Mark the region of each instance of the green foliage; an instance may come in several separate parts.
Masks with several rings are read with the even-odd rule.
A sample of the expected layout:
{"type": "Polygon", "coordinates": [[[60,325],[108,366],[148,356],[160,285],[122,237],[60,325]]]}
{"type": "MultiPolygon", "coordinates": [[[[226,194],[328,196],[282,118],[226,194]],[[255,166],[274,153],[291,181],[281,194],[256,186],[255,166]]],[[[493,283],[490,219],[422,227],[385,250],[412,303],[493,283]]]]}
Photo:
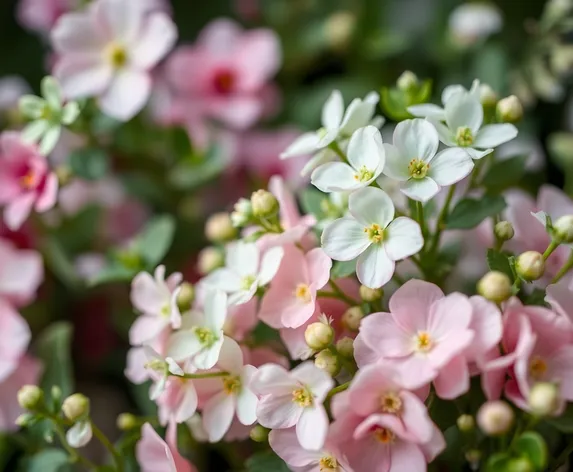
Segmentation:
{"type": "Polygon", "coordinates": [[[72,465],[69,462],[69,457],[67,453],[61,449],[49,448],[41,451],[34,455],[27,461],[25,469],[26,472],[68,472],[74,470],[72,465]]]}
{"type": "Polygon", "coordinates": [[[515,444],[515,449],[518,454],[528,459],[535,468],[535,470],[540,472],[545,470],[548,460],[548,453],[546,444],[543,438],[539,433],[532,431],[527,431],[520,436],[515,444]]]}
{"type": "Polygon", "coordinates": [[[482,181],[482,184],[491,192],[500,193],[508,188],[517,184],[521,179],[525,173],[525,163],[528,156],[522,155],[505,160],[497,161],[489,168],[482,181]]]}
{"type": "Polygon", "coordinates": [[[333,265],[331,272],[331,278],[335,279],[347,277],[355,273],[356,269],[356,259],[351,261],[336,261],[333,265]]]}
{"type": "Polygon", "coordinates": [[[219,146],[212,146],[205,155],[193,155],[179,161],[179,162],[168,175],[169,183],[177,189],[188,191],[193,190],[205,184],[219,175],[223,170],[227,164],[224,150],[219,146]]]}
{"type": "Polygon", "coordinates": [[[109,156],[102,148],[93,148],[89,147],[76,150],[71,152],[69,158],[69,164],[74,175],[87,180],[98,180],[105,176],[109,167],[109,156]]]}
{"type": "Polygon", "coordinates": [[[565,434],[573,434],[573,403],[568,403],[566,408],[563,414],[558,417],[554,418],[548,419],[546,421],[560,431],[565,434]]]}
{"type": "Polygon", "coordinates": [[[493,216],[501,212],[506,206],[506,202],[502,196],[497,196],[487,195],[480,199],[464,198],[458,202],[447,219],[446,225],[446,229],[471,229],[476,227],[485,219],[493,216]]]}
{"type": "Polygon", "coordinates": [[[38,357],[43,361],[44,373],[40,384],[44,391],[47,399],[51,397],[51,390],[53,386],[58,386],[61,390],[63,397],[70,395],[74,390],[73,373],[71,359],[71,351],[72,329],[71,325],[66,322],[55,322],[47,328],[40,335],[36,342],[36,350],[38,357]]]}
{"type": "Polygon", "coordinates": [[[256,453],[245,461],[246,472],[287,472],[290,470],[284,461],[271,451],[256,453]]]}
{"type": "Polygon", "coordinates": [[[429,100],[432,90],[432,80],[425,80],[412,90],[406,91],[396,87],[390,88],[386,87],[382,87],[380,94],[380,99],[381,107],[386,115],[395,121],[400,121],[412,118],[412,116],[407,109],[410,106],[427,102],[429,100]]]}
{"type": "Polygon", "coordinates": [[[508,472],[508,468],[511,458],[508,454],[504,453],[498,453],[489,457],[485,466],[485,472],[508,472]]]}
{"type": "Polygon", "coordinates": [[[510,263],[509,257],[505,254],[501,252],[491,248],[487,250],[487,263],[490,270],[495,271],[501,272],[505,274],[512,280],[514,278],[510,263]]]}
{"type": "Polygon", "coordinates": [[[173,217],[168,215],[161,215],[150,220],[142,232],[138,237],[135,245],[139,254],[145,262],[150,268],[154,268],[163,258],[169,249],[172,242],[175,230],[175,221],[173,217]]]}
{"type": "Polygon", "coordinates": [[[328,199],[327,195],[312,187],[308,187],[303,190],[300,195],[300,201],[302,209],[305,213],[314,215],[318,218],[324,218],[325,214],[322,207],[324,199],[328,199]]]}

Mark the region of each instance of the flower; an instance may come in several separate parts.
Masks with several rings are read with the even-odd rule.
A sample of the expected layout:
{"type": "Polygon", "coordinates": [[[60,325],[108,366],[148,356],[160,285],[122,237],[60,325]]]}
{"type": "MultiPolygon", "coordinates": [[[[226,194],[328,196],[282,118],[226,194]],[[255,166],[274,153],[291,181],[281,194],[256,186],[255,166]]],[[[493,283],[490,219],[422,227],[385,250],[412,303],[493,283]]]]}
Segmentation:
{"type": "Polygon", "coordinates": [[[311,183],[325,193],[356,190],[370,185],[380,174],[384,168],[385,158],[385,151],[379,130],[373,126],[366,126],[355,131],[352,135],[348,144],[348,163],[338,162],[323,163],[312,172],[311,183]]]}
{"type": "Polygon", "coordinates": [[[10,241],[0,238],[0,298],[3,298],[15,306],[22,306],[32,301],[43,279],[43,264],[41,255],[37,252],[32,250],[17,249],[10,241]]]}
{"type": "Polygon", "coordinates": [[[19,313],[15,311],[9,303],[0,297],[0,382],[10,376],[19,365],[21,356],[26,352],[31,336],[29,326],[19,313]]]}
{"type": "Polygon", "coordinates": [[[148,343],[154,339],[168,326],[178,328],[181,323],[181,316],[177,303],[177,298],[182,277],[181,273],[173,273],[165,281],[165,266],[161,265],[155,269],[154,278],[148,272],[141,272],[134,277],[131,288],[131,301],[133,305],[141,314],[132,325],[129,333],[131,345],[139,345],[148,343]]]}
{"type": "Polygon", "coordinates": [[[248,302],[254,295],[258,288],[268,284],[273,278],[278,270],[284,252],[281,247],[273,247],[261,254],[256,244],[239,241],[228,244],[226,251],[226,267],[215,270],[201,281],[206,285],[221,290],[229,294],[228,304],[236,305],[248,302]]]}
{"type": "Polygon", "coordinates": [[[301,326],[311,317],[315,310],[317,291],[326,285],[330,277],[330,270],[332,266],[332,262],[322,249],[316,248],[305,254],[299,249],[292,245],[284,246],[284,256],[280,266],[268,290],[262,299],[259,318],[270,326],[278,329],[283,327],[294,328],[301,326]]]}
{"type": "MultiPolygon", "coordinates": [[[[386,152],[386,164],[383,170],[384,174],[401,182],[401,191],[410,198],[423,202],[427,201],[436,195],[443,186],[448,186],[460,181],[470,173],[474,167],[472,159],[461,148],[450,148],[437,153],[439,142],[438,133],[432,124],[425,120],[419,119],[401,121],[394,130],[393,145],[383,144],[386,152]]],[[[382,188],[382,183],[378,183],[382,188]]]]}
{"type": "Polygon", "coordinates": [[[274,429],[281,429],[290,428],[296,425],[296,434],[300,444],[306,450],[318,450],[322,448],[327,435],[329,421],[325,410],[322,404],[327,394],[334,385],[332,378],[326,373],[317,367],[311,362],[304,362],[289,372],[281,366],[274,364],[266,364],[261,366],[251,381],[251,390],[260,396],[259,402],[256,413],[258,421],[262,426],[274,429]]]}
{"type": "Polygon", "coordinates": [[[503,26],[503,19],[499,9],[494,5],[488,2],[476,2],[474,3],[467,3],[460,5],[451,12],[449,19],[449,24],[450,32],[454,40],[462,46],[468,46],[495,33],[499,32],[503,26]]]}
{"type": "Polygon", "coordinates": [[[419,224],[407,217],[394,218],[394,206],[389,196],[382,190],[372,187],[367,187],[351,194],[349,198],[349,208],[350,216],[338,219],[325,228],[322,235],[322,246],[327,255],[335,260],[348,261],[358,257],[356,272],[360,282],[370,288],[379,288],[388,282],[394,273],[395,261],[403,259],[420,251],[424,243],[419,224]]]}
{"type": "Polygon", "coordinates": [[[28,29],[44,34],[49,33],[59,17],[64,13],[73,9],[76,5],[76,0],[19,0],[17,10],[17,17],[20,24],[28,29]]]}
{"type": "Polygon", "coordinates": [[[64,95],[69,99],[88,97],[97,97],[101,109],[110,116],[122,121],[127,121],[143,108],[150,94],[151,88],[151,79],[149,70],[163,58],[172,47],[176,40],[177,34],[175,26],[167,14],[156,11],[149,12],[149,8],[137,0],[99,0],[80,12],[67,13],[61,17],[52,31],[51,37],[54,48],[59,57],[53,73],[60,81],[64,95]]]}
{"type": "Polygon", "coordinates": [[[151,347],[147,345],[143,345],[143,352],[147,360],[145,368],[151,370],[151,377],[155,379],[156,381],[150,392],[150,399],[155,400],[162,394],[165,389],[166,383],[171,374],[180,376],[184,375],[184,371],[179,366],[171,357],[164,358],[160,355],[151,347]]]}
{"type": "Polygon", "coordinates": [[[89,443],[93,435],[91,424],[91,422],[89,419],[85,419],[75,422],[74,425],[66,432],[66,439],[70,446],[74,448],[78,448],[83,447],[89,443]]]}
{"type": "MultiPolygon", "coordinates": [[[[158,414],[160,424],[165,425],[172,421],[179,423],[187,421],[196,413],[198,404],[198,396],[196,387],[193,380],[178,376],[171,376],[166,380],[165,388],[161,395],[157,398],[158,414]]],[[[185,366],[187,371],[195,371],[188,361],[185,366]]]]}
{"type": "Polygon", "coordinates": [[[211,369],[217,362],[224,339],[223,328],[227,312],[227,295],[219,290],[209,290],[205,297],[204,313],[197,311],[191,311],[183,315],[181,329],[170,336],[167,349],[169,356],[178,361],[192,358],[193,365],[199,369],[211,369]]]}
{"type": "Polygon", "coordinates": [[[48,164],[44,157],[40,155],[36,146],[24,142],[18,133],[8,131],[0,134],[0,205],[5,205],[4,214],[4,221],[11,230],[17,230],[28,217],[33,208],[38,212],[44,212],[52,208],[56,203],[58,187],[58,181],[56,175],[49,170],[48,164]]]}
{"type": "Polygon", "coordinates": [[[242,425],[252,425],[257,419],[256,413],[258,398],[251,390],[249,385],[252,378],[257,373],[257,368],[251,365],[243,365],[243,354],[238,344],[230,338],[225,338],[217,366],[230,374],[215,381],[219,384],[211,393],[211,397],[205,404],[203,408],[203,424],[211,442],[219,442],[229,430],[235,414],[242,425]]]}

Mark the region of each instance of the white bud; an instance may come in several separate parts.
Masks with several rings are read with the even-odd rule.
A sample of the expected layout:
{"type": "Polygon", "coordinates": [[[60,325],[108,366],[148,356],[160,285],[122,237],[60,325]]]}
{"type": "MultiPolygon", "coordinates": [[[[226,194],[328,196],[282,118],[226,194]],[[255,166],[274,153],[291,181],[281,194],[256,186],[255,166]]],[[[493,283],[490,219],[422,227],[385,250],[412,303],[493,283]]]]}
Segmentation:
{"type": "Polygon", "coordinates": [[[543,276],[545,269],[545,262],[542,254],[536,251],[528,251],[519,255],[516,262],[516,271],[520,277],[527,281],[532,281],[537,280],[543,276]]]}
{"type": "Polygon", "coordinates": [[[555,234],[559,242],[562,243],[568,244],[573,242],[573,215],[566,215],[557,219],[553,225],[553,229],[555,230],[555,234]]]}
{"type": "Polygon", "coordinates": [[[554,415],[559,409],[561,405],[561,400],[558,386],[552,383],[546,382],[542,382],[534,385],[529,393],[528,404],[533,414],[542,417],[554,415]]]}
{"type": "Polygon", "coordinates": [[[508,221],[500,221],[495,225],[494,229],[494,233],[496,238],[501,241],[506,241],[511,240],[514,236],[514,229],[512,224],[508,221]]]}
{"type": "Polygon", "coordinates": [[[231,217],[228,213],[223,212],[212,215],[207,221],[205,228],[205,234],[208,240],[212,242],[224,242],[229,241],[235,238],[237,234],[237,231],[233,224],[231,217]]]}
{"type": "Polygon", "coordinates": [[[344,358],[348,359],[352,359],[354,355],[354,340],[347,336],[345,336],[337,341],[336,348],[339,354],[344,358]]]}
{"type": "Polygon", "coordinates": [[[482,106],[487,107],[493,107],[497,104],[498,96],[496,92],[487,84],[480,84],[480,99],[482,106]]]}
{"type": "Polygon", "coordinates": [[[359,291],[361,297],[363,301],[370,303],[378,300],[382,297],[384,293],[382,289],[373,289],[368,287],[364,285],[361,285],[359,291]]]}
{"type": "Polygon", "coordinates": [[[477,422],[480,428],[486,435],[493,436],[502,435],[508,433],[513,425],[515,415],[511,407],[504,401],[499,400],[497,401],[490,401],[483,404],[478,411],[477,416],[477,422]]]}
{"type": "Polygon", "coordinates": [[[506,123],[515,123],[521,120],[524,112],[523,107],[519,99],[514,95],[512,95],[499,101],[497,105],[496,112],[499,121],[506,123]]]}
{"type": "Polygon", "coordinates": [[[346,329],[350,331],[357,332],[359,329],[361,320],[364,316],[361,307],[357,306],[348,308],[342,317],[342,323],[346,329]]]}
{"type": "Polygon", "coordinates": [[[208,274],[218,268],[223,267],[225,262],[224,258],[224,254],[218,249],[214,247],[206,247],[199,253],[198,260],[198,271],[203,275],[208,274]]]}
{"type": "Polygon", "coordinates": [[[90,404],[89,399],[84,395],[80,393],[75,393],[65,399],[62,406],[62,410],[65,417],[71,421],[75,422],[79,420],[83,420],[89,416],[90,404]]]}
{"type": "Polygon", "coordinates": [[[477,290],[480,295],[487,299],[496,303],[500,303],[508,299],[512,294],[512,286],[511,281],[507,275],[501,272],[495,271],[490,271],[481,278],[477,285],[477,290]]]}
{"type": "Polygon", "coordinates": [[[409,71],[404,71],[397,80],[397,86],[401,91],[407,92],[411,90],[416,87],[417,87],[418,83],[418,77],[413,72],[409,71]]]}
{"type": "Polygon", "coordinates": [[[463,432],[470,432],[474,429],[475,425],[475,421],[473,416],[466,414],[462,414],[464,415],[459,416],[457,420],[457,425],[459,430],[463,432]]]}
{"type": "Polygon", "coordinates": [[[251,201],[253,213],[255,216],[264,217],[271,217],[277,214],[279,209],[279,205],[278,201],[274,195],[266,190],[260,189],[253,193],[251,197],[251,201]]]}
{"type": "Polygon", "coordinates": [[[329,350],[323,350],[316,355],[315,362],[315,366],[323,370],[329,374],[333,377],[339,374],[341,369],[341,364],[338,356],[329,350]]]}
{"type": "Polygon", "coordinates": [[[43,401],[43,392],[38,386],[34,385],[23,385],[18,392],[17,397],[18,403],[22,409],[29,410],[35,410],[40,407],[43,401]]]}
{"type": "Polygon", "coordinates": [[[247,224],[251,219],[253,215],[253,210],[250,199],[241,198],[234,206],[234,210],[231,214],[231,219],[233,226],[237,227],[241,227],[247,224]]]}
{"type": "Polygon", "coordinates": [[[305,341],[310,348],[316,351],[328,348],[333,341],[335,333],[333,328],[328,324],[321,322],[316,322],[307,326],[305,333],[305,341]]]}

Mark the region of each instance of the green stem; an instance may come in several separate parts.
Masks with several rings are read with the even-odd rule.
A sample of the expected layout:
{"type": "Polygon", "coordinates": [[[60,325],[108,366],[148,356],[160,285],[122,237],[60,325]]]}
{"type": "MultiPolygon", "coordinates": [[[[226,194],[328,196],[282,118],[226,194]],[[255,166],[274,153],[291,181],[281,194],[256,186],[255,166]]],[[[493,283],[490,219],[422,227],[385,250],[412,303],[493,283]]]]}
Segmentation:
{"type": "Polygon", "coordinates": [[[417,220],[420,226],[424,239],[426,238],[427,232],[424,215],[424,208],[422,202],[418,201],[416,202],[417,214],[417,220]]]}
{"type": "Polygon", "coordinates": [[[573,439],[566,447],[552,463],[551,468],[547,470],[549,470],[553,472],[556,472],[559,468],[561,466],[564,464],[573,451],[573,439]]]}
{"type": "Polygon", "coordinates": [[[81,463],[87,467],[91,469],[96,469],[97,465],[81,455],[78,451],[69,444],[66,437],[65,432],[62,426],[65,424],[65,420],[55,415],[44,413],[44,416],[52,422],[54,426],[54,429],[59,439],[62,446],[70,456],[72,462],[77,461],[81,463]]]}
{"type": "Polygon", "coordinates": [[[446,200],[438,217],[436,225],[436,229],[429,250],[430,254],[436,252],[439,247],[439,243],[442,230],[445,221],[448,215],[450,206],[456,189],[456,185],[451,185],[447,195],[446,200]]]}
{"type": "Polygon", "coordinates": [[[571,252],[568,259],[561,268],[552,280],[551,283],[554,284],[556,283],[573,268],[573,251],[571,251],[571,252]]]}
{"type": "Polygon", "coordinates": [[[329,391],[326,397],[326,399],[330,399],[330,398],[338,393],[339,393],[348,389],[350,385],[350,381],[340,385],[334,388],[329,391]]]}
{"type": "Polygon", "coordinates": [[[340,300],[344,301],[348,304],[352,306],[360,305],[360,302],[352,298],[345,294],[335,282],[331,279],[330,281],[329,279],[329,284],[333,291],[340,300]]]}
{"type": "Polygon", "coordinates": [[[104,433],[91,421],[91,425],[94,435],[100,442],[109,452],[113,458],[117,468],[117,472],[123,472],[123,466],[122,457],[104,433]]]}
{"type": "Polygon", "coordinates": [[[340,158],[342,161],[348,164],[348,160],[347,157],[340,147],[338,143],[335,141],[329,145],[329,148],[335,152],[340,158]]]}
{"type": "Polygon", "coordinates": [[[548,258],[554,251],[559,245],[560,244],[552,240],[543,254],[543,257],[544,261],[548,259],[548,258]]]}
{"type": "Polygon", "coordinates": [[[229,373],[225,371],[221,372],[212,372],[200,374],[189,374],[185,373],[184,375],[174,375],[172,376],[188,379],[199,379],[210,378],[225,377],[229,375],[229,373]]]}

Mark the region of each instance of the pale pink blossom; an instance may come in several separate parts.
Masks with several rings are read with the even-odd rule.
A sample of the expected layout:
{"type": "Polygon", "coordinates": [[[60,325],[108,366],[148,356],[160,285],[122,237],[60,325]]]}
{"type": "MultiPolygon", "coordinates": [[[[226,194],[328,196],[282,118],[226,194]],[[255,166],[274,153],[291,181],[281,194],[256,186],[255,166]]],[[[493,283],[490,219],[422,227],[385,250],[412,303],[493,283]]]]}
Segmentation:
{"type": "Polygon", "coordinates": [[[547,286],[545,301],[548,302],[554,311],[566,318],[573,324],[573,292],[571,282],[563,279],[557,283],[547,286]]]}
{"type": "MultiPolygon", "coordinates": [[[[141,384],[148,380],[152,380],[153,378],[152,371],[146,367],[149,360],[145,352],[146,348],[143,346],[137,346],[130,349],[127,354],[126,365],[124,372],[124,374],[130,382],[137,384],[141,384]]],[[[162,356],[166,355],[166,344],[171,331],[172,330],[168,327],[161,333],[150,343],[146,345],[162,356]]]]}
{"type": "Polygon", "coordinates": [[[145,367],[150,372],[149,377],[154,381],[150,389],[150,400],[156,400],[164,393],[168,380],[172,378],[173,375],[182,377],[184,375],[184,371],[174,359],[168,356],[166,357],[162,356],[149,345],[144,345],[142,349],[146,359],[145,367]]]}
{"type": "Polygon", "coordinates": [[[20,0],[18,4],[17,15],[18,20],[25,28],[44,34],[48,34],[60,16],[78,6],[79,6],[79,0],[20,0]]]}
{"type": "Polygon", "coordinates": [[[228,313],[223,328],[225,335],[226,335],[238,341],[243,341],[253,330],[256,326],[258,322],[257,314],[258,302],[258,298],[254,298],[249,301],[240,305],[230,306],[228,309],[228,313]]]}
{"type": "Polygon", "coordinates": [[[2,112],[15,110],[18,108],[19,100],[22,95],[30,93],[31,91],[30,87],[22,77],[15,75],[8,75],[0,78],[0,110],[2,112]]]}
{"type": "Polygon", "coordinates": [[[5,300],[0,297],[0,383],[4,380],[17,369],[21,357],[25,353],[31,338],[30,330],[27,323],[17,311],[5,300]]]}
{"type": "Polygon", "coordinates": [[[50,171],[47,161],[39,152],[36,145],[25,143],[17,132],[6,131],[0,135],[0,205],[4,205],[4,221],[10,229],[17,230],[24,222],[34,208],[39,214],[53,208],[57,198],[58,182],[56,175],[50,171]]]}
{"type": "Polygon", "coordinates": [[[0,238],[0,296],[7,300],[14,305],[21,306],[30,303],[35,296],[39,286],[43,279],[43,264],[41,256],[38,252],[32,250],[16,249],[10,241],[0,238]]]}
{"type": "Polygon", "coordinates": [[[161,438],[149,423],[145,423],[142,428],[142,436],[136,446],[136,457],[142,472],[197,472],[197,468],[187,460],[181,456],[177,448],[177,424],[173,422],[168,425],[166,436],[166,442],[161,438]]]}
{"type": "Polygon", "coordinates": [[[257,411],[257,419],[262,426],[274,429],[284,429],[296,426],[296,435],[302,447],[309,450],[320,450],[323,446],[328,432],[329,422],[323,403],[327,394],[335,386],[332,378],[325,372],[317,367],[311,362],[306,362],[296,367],[290,372],[277,364],[269,364],[261,366],[251,381],[251,389],[260,396],[257,411]]]}
{"type": "Polygon", "coordinates": [[[332,262],[320,247],[305,253],[293,245],[283,246],[285,253],[278,271],[271,283],[270,288],[263,297],[259,314],[260,319],[273,328],[296,328],[304,324],[314,314],[316,303],[317,291],[324,287],[329,281],[332,262]]]}
{"type": "Polygon", "coordinates": [[[145,106],[151,92],[152,80],[149,71],[170,51],[176,40],[177,34],[175,26],[167,14],[150,10],[145,4],[137,0],[99,0],[82,11],[65,14],[59,20],[52,32],[52,43],[59,57],[54,73],[61,83],[64,94],[68,99],[88,97],[97,97],[102,110],[114,118],[125,121],[130,119],[145,106]]]}
{"type": "MultiPolygon", "coordinates": [[[[179,423],[187,421],[196,413],[198,402],[197,392],[193,380],[175,376],[170,376],[167,380],[164,392],[157,398],[158,412],[158,416],[161,424],[164,425],[172,421],[179,423]]],[[[191,369],[187,368],[184,370],[188,371],[191,369]]]]}

